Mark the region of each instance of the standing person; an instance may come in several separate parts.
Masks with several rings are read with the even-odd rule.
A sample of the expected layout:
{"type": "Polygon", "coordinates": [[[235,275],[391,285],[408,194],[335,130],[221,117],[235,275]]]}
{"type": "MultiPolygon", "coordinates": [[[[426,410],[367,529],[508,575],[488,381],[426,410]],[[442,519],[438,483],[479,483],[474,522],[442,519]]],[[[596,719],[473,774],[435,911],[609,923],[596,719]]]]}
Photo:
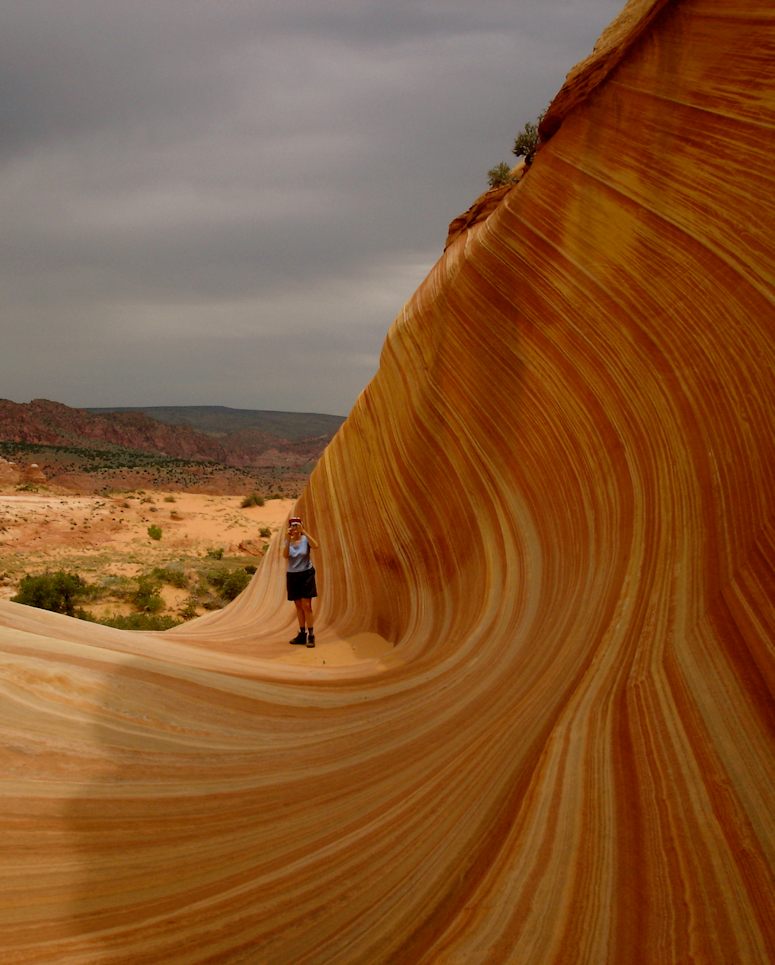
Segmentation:
{"type": "Polygon", "coordinates": [[[288,527],[288,533],[284,544],[283,555],[288,561],[286,580],[287,586],[287,598],[295,604],[299,628],[298,635],[288,642],[294,645],[315,646],[312,606],[312,601],[317,595],[314,567],[310,559],[310,547],[319,548],[316,540],[304,530],[301,517],[290,517],[288,527]]]}

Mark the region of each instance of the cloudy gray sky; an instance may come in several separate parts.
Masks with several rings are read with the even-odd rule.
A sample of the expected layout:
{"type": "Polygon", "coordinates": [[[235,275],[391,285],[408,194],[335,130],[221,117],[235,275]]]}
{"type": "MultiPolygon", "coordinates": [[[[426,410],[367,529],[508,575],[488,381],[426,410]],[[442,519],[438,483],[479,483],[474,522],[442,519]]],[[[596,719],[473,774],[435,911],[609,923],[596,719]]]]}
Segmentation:
{"type": "Polygon", "coordinates": [[[486,170],[510,155],[515,133],[545,107],[572,66],[586,54],[624,0],[1,0],[0,25],[0,397],[22,402],[41,396],[74,405],[210,404],[346,414],[377,368],[379,350],[390,323],[442,251],[448,223],[486,188],[486,170]]]}

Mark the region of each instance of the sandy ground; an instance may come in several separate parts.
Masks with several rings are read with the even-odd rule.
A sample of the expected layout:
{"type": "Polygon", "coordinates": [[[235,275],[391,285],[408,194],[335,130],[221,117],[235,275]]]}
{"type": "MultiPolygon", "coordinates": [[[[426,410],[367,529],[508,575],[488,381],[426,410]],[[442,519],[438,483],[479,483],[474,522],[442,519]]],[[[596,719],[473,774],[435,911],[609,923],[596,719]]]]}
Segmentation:
{"type": "MultiPolygon", "coordinates": [[[[312,667],[339,667],[348,666],[365,661],[382,661],[389,655],[394,655],[394,647],[381,636],[372,632],[361,632],[348,637],[341,637],[325,627],[316,634],[316,647],[311,649],[300,646],[289,646],[276,660],[288,664],[312,667]]],[[[384,669],[384,664],[378,664],[377,669],[384,669]]],[[[401,661],[393,660],[394,666],[401,661]]]]}
{"type": "MultiPolygon", "coordinates": [[[[183,493],[139,492],[108,496],[0,493],[0,599],[11,599],[23,575],[61,569],[76,572],[90,582],[103,582],[110,577],[132,577],[172,563],[185,564],[207,557],[208,551],[223,549],[224,556],[259,563],[264,545],[285,522],[296,502],[291,499],[267,500],[264,506],[241,507],[242,496],[221,496],[183,493]],[[147,532],[152,524],[162,529],[161,539],[155,541],[147,532]]],[[[318,644],[314,649],[287,646],[285,632],[274,659],[297,666],[338,667],[382,659],[394,650],[391,644],[375,633],[360,633],[344,639],[328,628],[318,627],[318,644]]],[[[133,612],[132,604],[109,595],[105,600],[90,600],[85,606],[99,619],[133,612]]],[[[160,590],[165,612],[176,615],[191,591],[164,585],[160,590]]],[[[293,611],[289,604],[288,637],[296,631],[293,611]]]]}
{"type": "Polygon", "coordinates": [[[98,571],[104,574],[132,575],[176,559],[204,555],[209,550],[223,549],[225,556],[255,556],[257,563],[268,537],[260,537],[261,529],[269,529],[272,534],[284,523],[295,502],[289,499],[268,500],[263,507],[241,508],[242,497],[153,492],[105,497],[0,493],[0,599],[14,595],[18,579],[27,572],[35,574],[52,569],[72,569],[85,575],[98,571]],[[162,530],[161,540],[150,538],[148,526],[157,526],[162,530]]]}

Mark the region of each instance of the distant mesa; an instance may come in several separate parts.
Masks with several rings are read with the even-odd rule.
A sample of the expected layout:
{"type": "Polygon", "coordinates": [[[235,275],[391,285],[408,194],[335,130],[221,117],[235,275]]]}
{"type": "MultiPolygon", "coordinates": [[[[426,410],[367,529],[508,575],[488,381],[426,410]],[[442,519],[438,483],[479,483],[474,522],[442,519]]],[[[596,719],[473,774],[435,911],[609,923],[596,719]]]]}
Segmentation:
{"type": "Polygon", "coordinates": [[[323,414],[243,410],[207,406],[98,409],[76,409],[51,400],[37,399],[27,404],[0,400],[0,440],[17,460],[20,455],[13,448],[49,447],[50,452],[34,452],[44,472],[53,479],[59,477],[66,467],[65,483],[80,480],[94,463],[89,452],[140,453],[165,459],[217,465],[238,472],[222,473],[222,484],[239,489],[239,470],[282,470],[281,477],[303,481],[344,421],[343,417],[323,414]],[[63,450],[69,451],[69,459],[64,459],[63,450]]]}
{"type": "Polygon", "coordinates": [[[167,425],[186,426],[210,436],[219,437],[229,436],[241,432],[263,433],[270,439],[279,440],[286,439],[294,442],[314,438],[331,438],[344,422],[344,417],[319,413],[266,410],[239,409],[222,406],[157,406],[92,408],[85,410],[97,415],[115,413],[131,415],[141,414],[167,425]]]}

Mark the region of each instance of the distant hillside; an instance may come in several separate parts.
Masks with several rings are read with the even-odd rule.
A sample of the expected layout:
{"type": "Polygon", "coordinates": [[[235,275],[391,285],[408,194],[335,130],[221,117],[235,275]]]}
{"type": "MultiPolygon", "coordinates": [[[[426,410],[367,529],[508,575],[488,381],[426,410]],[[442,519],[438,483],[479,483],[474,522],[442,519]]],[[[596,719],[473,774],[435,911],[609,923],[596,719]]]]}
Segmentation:
{"type": "Polygon", "coordinates": [[[227,463],[228,454],[222,444],[211,436],[197,432],[189,427],[171,427],[150,418],[141,412],[99,415],[44,399],[37,399],[28,403],[20,404],[0,399],[0,440],[6,442],[103,449],[117,448],[178,458],[227,463]]]}
{"type": "Polygon", "coordinates": [[[221,406],[162,406],[158,407],[130,407],[90,408],[85,411],[98,414],[111,413],[141,413],[155,420],[169,425],[188,426],[207,435],[219,437],[247,430],[256,430],[269,436],[289,441],[297,441],[325,436],[331,438],[344,421],[344,417],[317,413],[305,413],[263,410],[238,409],[221,406]]]}
{"type": "Polygon", "coordinates": [[[252,473],[255,478],[292,481],[295,487],[305,478],[344,419],[322,414],[240,410],[223,407],[171,407],[78,409],[48,400],[38,399],[22,404],[0,399],[0,447],[7,458],[21,456],[39,461],[48,475],[93,473],[109,471],[117,478],[123,469],[136,473],[138,464],[146,465],[149,458],[164,461],[175,460],[226,468],[230,487],[234,471],[252,473]]]}

